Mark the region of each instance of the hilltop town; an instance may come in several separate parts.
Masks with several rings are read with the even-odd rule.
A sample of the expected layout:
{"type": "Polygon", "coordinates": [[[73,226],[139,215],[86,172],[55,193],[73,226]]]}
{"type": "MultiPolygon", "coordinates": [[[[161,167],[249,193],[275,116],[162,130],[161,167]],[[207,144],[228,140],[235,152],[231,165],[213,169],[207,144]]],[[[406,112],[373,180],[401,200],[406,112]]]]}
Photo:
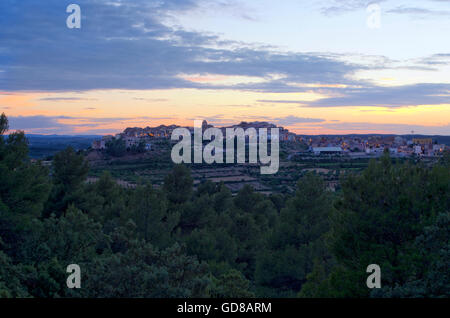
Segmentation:
{"type": "MultiPolygon", "coordinates": [[[[449,145],[429,137],[425,138],[419,138],[412,136],[378,135],[354,135],[332,136],[312,136],[298,135],[282,127],[278,127],[272,123],[256,121],[257,122],[242,122],[233,126],[223,127],[218,127],[225,134],[226,128],[242,128],[245,130],[249,128],[254,128],[259,131],[260,128],[267,128],[269,132],[271,128],[279,128],[280,142],[292,145],[286,149],[290,158],[297,155],[304,155],[308,154],[316,156],[346,156],[356,158],[373,157],[380,156],[386,149],[394,157],[408,157],[413,156],[434,157],[442,155],[445,151],[449,149],[449,145]],[[300,146],[300,150],[295,145],[300,146]]],[[[152,150],[152,145],[159,140],[170,140],[173,130],[182,127],[177,125],[162,125],[155,127],[147,127],[143,128],[135,127],[127,128],[122,132],[115,135],[110,135],[104,136],[99,140],[92,141],[92,150],[105,150],[112,141],[122,141],[125,148],[129,150],[141,147],[142,151],[148,151],[152,150]]],[[[208,121],[203,121],[202,128],[204,130],[215,126],[206,123],[208,121]]],[[[193,132],[194,127],[184,127],[193,132]]]]}

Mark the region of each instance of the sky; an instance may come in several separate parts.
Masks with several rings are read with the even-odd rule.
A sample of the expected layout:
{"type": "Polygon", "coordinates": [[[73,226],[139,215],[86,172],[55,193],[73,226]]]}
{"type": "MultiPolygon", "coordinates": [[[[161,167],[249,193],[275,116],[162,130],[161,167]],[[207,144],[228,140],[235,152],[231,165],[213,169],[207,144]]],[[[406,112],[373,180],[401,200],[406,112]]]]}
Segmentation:
{"type": "Polygon", "coordinates": [[[27,133],[46,134],[108,134],[120,132],[127,127],[143,127],[164,124],[193,125],[193,119],[205,119],[218,127],[245,121],[269,121],[300,134],[347,134],[360,133],[431,134],[450,135],[450,0],[308,0],[217,0],[1,0],[0,5],[0,111],[9,117],[11,130],[23,130],[27,133]],[[68,28],[66,22],[69,15],[65,8],[71,3],[79,5],[81,12],[81,28],[68,28]]]}

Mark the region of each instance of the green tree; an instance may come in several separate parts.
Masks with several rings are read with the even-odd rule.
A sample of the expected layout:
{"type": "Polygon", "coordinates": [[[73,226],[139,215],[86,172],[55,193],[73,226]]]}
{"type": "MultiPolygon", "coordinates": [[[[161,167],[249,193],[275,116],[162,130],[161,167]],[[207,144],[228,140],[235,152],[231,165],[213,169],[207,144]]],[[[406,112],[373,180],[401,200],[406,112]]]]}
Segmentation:
{"type": "Polygon", "coordinates": [[[246,279],[242,273],[233,269],[221,275],[218,279],[214,278],[209,291],[210,297],[217,298],[252,298],[256,295],[250,291],[250,281],[246,279]]]}
{"type": "MultiPolygon", "coordinates": [[[[3,248],[9,256],[19,252],[22,241],[32,230],[32,226],[33,220],[41,215],[44,204],[48,197],[51,186],[48,176],[49,171],[38,162],[33,164],[28,157],[28,148],[27,141],[23,132],[16,132],[11,134],[5,139],[0,134],[0,174],[2,177],[0,184],[0,237],[3,241],[3,248]]],[[[3,113],[0,119],[0,130],[2,134],[7,130],[8,124],[7,117],[3,113]]]]}
{"type": "Polygon", "coordinates": [[[113,138],[107,142],[105,146],[106,146],[106,153],[114,157],[121,157],[125,155],[127,150],[125,140],[121,138],[113,138]]]}
{"type": "Polygon", "coordinates": [[[154,190],[150,184],[138,186],[133,192],[130,199],[130,207],[133,212],[132,218],[137,225],[137,230],[140,236],[147,242],[149,242],[155,246],[162,248],[167,247],[172,243],[172,239],[171,235],[179,222],[180,215],[177,213],[169,213],[167,209],[167,202],[162,194],[155,190],[154,190]]]}
{"type": "Polygon", "coordinates": [[[13,264],[11,258],[4,253],[0,250],[0,298],[5,298],[28,297],[29,295],[25,286],[23,286],[20,280],[21,275],[20,271],[20,267],[13,264]]]}
{"type": "Polygon", "coordinates": [[[52,213],[58,216],[65,212],[70,204],[75,204],[83,200],[84,194],[84,183],[87,177],[89,170],[89,165],[82,154],[77,154],[73,148],[70,147],[56,154],[53,161],[53,181],[54,185],[46,211],[45,215],[48,216],[52,213]]]}
{"type": "Polygon", "coordinates": [[[414,298],[431,297],[450,297],[450,274],[448,270],[450,266],[450,212],[439,214],[432,225],[425,227],[423,234],[419,235],[416,239],[411,252],[416,255],[417,260],[411,264],[409,271],[409,276],[405,283],[401,285],[391,286],[384,286],[380,289],[375,290],[370,294],[375,297],[410,297],[414,298]]]}
{"type": "Polygon", "coordinates": [[[325,245],[325,235],[330,231],[330,224],[329,219],[332,212],[332,201],[323,181],[319,176],[309,173],[298,181],[295,196],[286,203],[286,207],[281,212],[280,219],[273,232],[267,236],[267,249],[258,256],[255,278],[257,284],[261,285],[261,290],[273,296],[277,295],[294,296],[298,293],[305,282],[308,274],[313,270],[314,259],[324,260],[331,257],[325,245]]]}
{"type": "Polygon", "coordinates": [[[175,165],[172,172],[165,177],[163,188],[166,194],[169,201],[174,204],[180,204],[184,203],[191,198],[193,190],[193,180],[191,176],[190,171],[185,165],[175,165]]]}
{"type": "Polygon", "coordinates": [[[407,163],[403,165],[393,165],[389,156],[387,154],[378,162],[372,161],[369,166],[361,175],[350,176],[343,184],[343,196],[337,205],[338,212],[334,218],[332,249],[339,265],[333,279],[337,281],[338,277],[345,278],[345,284],[334,285],[334,295],[357,297],[369,297],[369,290],[366,286],[365,281],[367,276],[365,270],[369,264],[379,264],[382,270],[383,284],[387,289],[405,285],[409,280],[415,268],[419,267],[421,250],[415,244],[416,238],[423,233],[425,228],[433,223],[437,215],[449,211],[450,207],[449,193],[450,175],[448,168],[437,166],[432,169],[418,165],[413,166],[407,163]]]}
{"type": "Polygon", "coordinates": [[[113,239],[115,246],[122,246],[115,253],[96,258],[93,265],[88,267],[85,277],[85,284],[83,289],[87,292],[87,297],[139,297],[158,298],[175,297],[179,298],[192,297],[206,297],[209,280],[207,273],[207,265],[199,263],[195,257],[187,256],[179,245],[175,245],[162,251],[139,239],[133,238],[132,234],[135,229],[134,223],[129,223],[126,227],[116,232],[113,239]]]}
{"type": "Polygon", "coordinates": [[[7,116],[3,113],[2,113],[0,117],[0,136],[1,136],[9,129],[9,125],[7,116]]]}
{"type": "Polygon", "coordinates": [[[79,208],[95,218],[95,220],[103,224],[105,233],[113,232],[116,227],[124,224],[131,218],[132,212],[127,206],[128,197],[124,188],[118,184],[109,171],[104,171],[97,182],[86,187],[84,191],[84,200],[78,204],[79,208]]]}

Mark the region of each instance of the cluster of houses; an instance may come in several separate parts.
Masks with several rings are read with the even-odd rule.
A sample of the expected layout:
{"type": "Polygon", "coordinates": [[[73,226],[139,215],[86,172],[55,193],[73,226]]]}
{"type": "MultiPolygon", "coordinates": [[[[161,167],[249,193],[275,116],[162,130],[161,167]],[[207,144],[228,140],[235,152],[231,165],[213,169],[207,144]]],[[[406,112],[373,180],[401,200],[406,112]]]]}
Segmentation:
{"type": "MultiPolygon", "coordinates": [[[[399,136],[300,136],[293,133],[282,127],[278,127],[280,141],[288,142],[296,142],[305,144],[309,147],[309,151],[315,155],[347,155],[355,157],[360,156],[364,156],[381,155],[387,148],[393,156],[437,156],[450,148],[444,144],[438,144],[430,138],[415,138],[409,139],[399,136]]],[[[172,134],[173,130],[180,127],[176,125],[162,125],[155,127],[138,128],[140,127],[127,128],[121,133],[114,135],[103,136],[100,140],[93,141],[92,149],[100,150],[105,149],[107,145],[113,138],[124,140],[127,148],[144,144],[146,150],[151,150],[153,140],[161,139],[170,139],[172,134]]],[[[245,130],[249,128],[255,128],[258,133],[260,128],[266,128],[269,133],[271,128],[277,128],[276,125],[266,122],[258,122],[242,122],[236,125],[220,128],[225,136],[226,128],[241,128],[245,130]]],[[[213,126],[203,120],[202,127],[203,131],[213,126]]],[[[183,127],[188,129],[193,133],[194,127],[183,127]]]]}
{"type": "Polygon", "coordinates": [[[111,135],[103,136],[101,140],[97,140],[93,141],[92,146],[93,149],[98,150],[106,149],[108,142],[114,139],[121,139],[125,141],[126,148],[131,148],[134,146],[138,146],[144,142],[146,150],[151,150],[152,141],[159,138],[164,138],[169,139],[174,129],[180,127],[176,125],[164,126],[166,125],[161,125],[157,127],[151,127],[141,128],[137,127],[127,128],[121,133],[116,134],[115,136],[111,135]]]}
{"type": "Polygon", "coordinates": [[[430,138],[415,138],[409,139],[399,136],[370,136],[366,137],[352,136],[319,136],[310,138],[306,141],[309,145],[309,151],[317,155],[342,155],[346,154],[354,157],[359,156],[382,155],[386,149],[394,156],[404,157],[413,155],[430,157],[442,155],[444,151],[450,148],[444,144],[438,144],[430,138]]]}
{"type": "MultiPolygon", "coordinates": [[[[131,148],[145,142],[146,150],[151,150],[152,142],[157,139],[170,139],[174,129],[182,127],[175,125],[165,126],[167,125],[161,125],[156,127],[151,127],[141,128],[137,127],[127,128],[121,133],[114,135],[103,136],[100,140],[93,141],[92,145],[92,149],[99,150],[106,149],[108,142],[114,139],[123,139],[127,148],[131,148]]],[[[242,128],[245,130],[249,128],[255,128],[258,134],[260,128],[266,128],[270,136],[270,128],[277,128],[276,125],[266,122],[242,122],[239,124],[227,127],[220,127],[224,136],[227,128],[242,128]]],[[[279,127],[279,135],[280,141],[299,141],[300,138],[295,134],[290,132],[282,127],[279,127]]],[[[202,131],[214,127],[205,121],[202,122],[202,131]]],[[[192,135],[194,132],[194,127],[183,127],[189,129],[192,135]]]]}

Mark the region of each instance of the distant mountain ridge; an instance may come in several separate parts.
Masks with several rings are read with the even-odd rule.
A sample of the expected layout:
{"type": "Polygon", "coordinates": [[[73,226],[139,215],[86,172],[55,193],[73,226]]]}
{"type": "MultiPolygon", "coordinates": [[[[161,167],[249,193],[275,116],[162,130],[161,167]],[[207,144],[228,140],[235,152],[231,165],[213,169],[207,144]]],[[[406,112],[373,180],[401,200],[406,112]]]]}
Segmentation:
{"type": "Polygon", "coordinates": [[[28,140],[29,146],[29,154],[31,158],[42,159],[53,155],[57,152],[61,151],[70,146],[76,150],[81,150],[89,148],[94,140],[101,138],[101,136],[95,135],[76,135],[72,136],[68,135],[47,135],[29,134],[25,134],[28,140]]]}

